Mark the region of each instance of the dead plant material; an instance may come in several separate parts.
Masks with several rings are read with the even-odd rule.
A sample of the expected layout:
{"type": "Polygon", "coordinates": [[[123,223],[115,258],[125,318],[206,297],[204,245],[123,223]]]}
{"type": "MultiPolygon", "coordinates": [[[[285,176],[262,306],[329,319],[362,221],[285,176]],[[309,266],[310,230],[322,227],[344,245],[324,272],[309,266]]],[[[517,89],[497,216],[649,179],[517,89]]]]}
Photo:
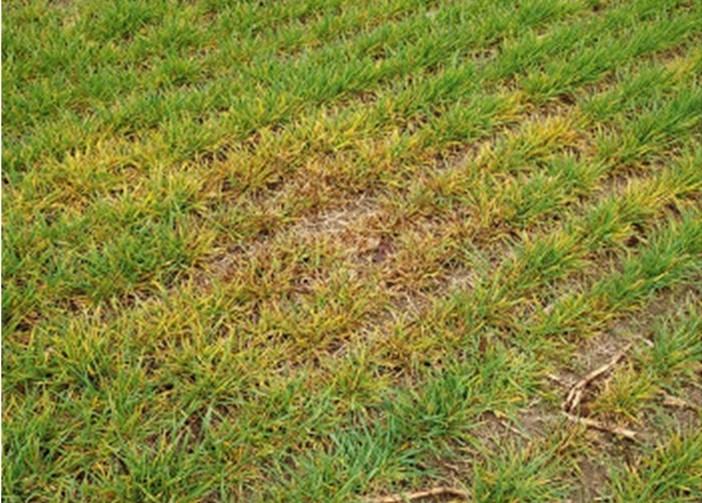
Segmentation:
{"type": "Polygon", "coordinates": [[[637,432],[624,427],[614,426],[610,426],[594,419],[582,417],[564,412],[564,416],[569,420],[587,427],[612,434],[618,436],[620,436],[629,440],[636,441],[637,439],[637,432]]]}
{"type": "Polygon", "coordinates": [[[464,500],[468,500],[468,492],[456,488],[448,487],[437,487],[435,488],[408,493],[404,493],[391,495],[368,499],[366,503],[403,503],[407,501],[412,501],[429,498],[442,497],[452,497],[464,500]]]}
{"type": "Polygon", "coordinates": [[[559,386],[565,386],[564,382],[561,378],[554,374],[550,373],[546,374],[545,373],[545,377],[559,386]]]}
{"type": "Polygon", "coordinates": [[[663,399],[663,405],[670,407],[682,409],[687,409],[695,411],[701,409],[694,404],[678,397],[673,396],[666,393],[662,393],[663,399]]]}
{"type": "Polygon", "coordinates": [[[563,404],[563,410],[567,413],[571,413],[577,411],[583,396],[585,390],[590,383],[608,372],[625,356],[631,345],[627,345],[626,347],[612,357],[610,361],[604,365],[592,371],[571,387],[563,404]]]}

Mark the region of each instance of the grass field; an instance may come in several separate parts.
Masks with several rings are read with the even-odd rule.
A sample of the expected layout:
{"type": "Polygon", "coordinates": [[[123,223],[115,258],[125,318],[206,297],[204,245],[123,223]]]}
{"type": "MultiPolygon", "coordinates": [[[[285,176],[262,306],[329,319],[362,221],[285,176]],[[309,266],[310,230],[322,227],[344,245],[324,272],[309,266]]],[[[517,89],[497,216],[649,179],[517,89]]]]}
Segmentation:
{"type": "Polygon", "coordinates": [[[465,500],[485,502],[602,501],[623,502],[702,501],[702,1],[698,0],[192,0],[12,0],[3,5],[3,338],[3,489],[5,501],[282,501],[419,501],[419,491],[436,489],[425,501],[465,500]]]}

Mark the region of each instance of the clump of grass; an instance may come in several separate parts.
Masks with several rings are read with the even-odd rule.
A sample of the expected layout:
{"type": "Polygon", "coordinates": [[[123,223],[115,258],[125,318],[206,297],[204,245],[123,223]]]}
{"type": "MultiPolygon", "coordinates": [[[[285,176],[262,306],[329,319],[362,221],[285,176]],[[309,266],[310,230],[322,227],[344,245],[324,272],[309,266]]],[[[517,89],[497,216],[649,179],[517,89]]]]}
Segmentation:
{"type": "Polygon", "coordinates": [[[695,501],[702,496],[702,438],[698,432],[684,435],[673,433],[667,439],[641,455],[633,464],[625,469],[612,470],[613,500],[618,501],[649,501],[653,500],[686,501],[695,501]]]}
{"type": "Polygon", "coordinates": [[[573,466],[569,466],[572,461],[564,448],[563,439],[553,438],[545,441],[521,448],[507,445],[499,455],[490,454],[484,463],[476,463],[475,472],[471,483],[473,500],[482,502],[495,501],[503,502],[514,501],[555,501],[565,499],[572,489],[569,485],[566,475],[573,466]]]}

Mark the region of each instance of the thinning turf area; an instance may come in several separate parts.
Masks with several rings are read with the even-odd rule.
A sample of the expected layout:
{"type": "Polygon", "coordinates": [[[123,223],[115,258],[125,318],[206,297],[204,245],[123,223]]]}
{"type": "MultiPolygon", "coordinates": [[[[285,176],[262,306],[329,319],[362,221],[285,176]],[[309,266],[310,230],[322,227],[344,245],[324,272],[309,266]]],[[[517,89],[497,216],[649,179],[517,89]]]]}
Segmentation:
{"type": "Polygon", "coordinates": [[[702,2],[695,0],[481,0],[81,1],[22,0],[5,3],[3,15],[3,496],[9,501],[365,501],[394,494],[398,502],[429,489],[451,488],[452,497],[473,501],[699,501],[702,497],[702,20],[702,2]]]}

